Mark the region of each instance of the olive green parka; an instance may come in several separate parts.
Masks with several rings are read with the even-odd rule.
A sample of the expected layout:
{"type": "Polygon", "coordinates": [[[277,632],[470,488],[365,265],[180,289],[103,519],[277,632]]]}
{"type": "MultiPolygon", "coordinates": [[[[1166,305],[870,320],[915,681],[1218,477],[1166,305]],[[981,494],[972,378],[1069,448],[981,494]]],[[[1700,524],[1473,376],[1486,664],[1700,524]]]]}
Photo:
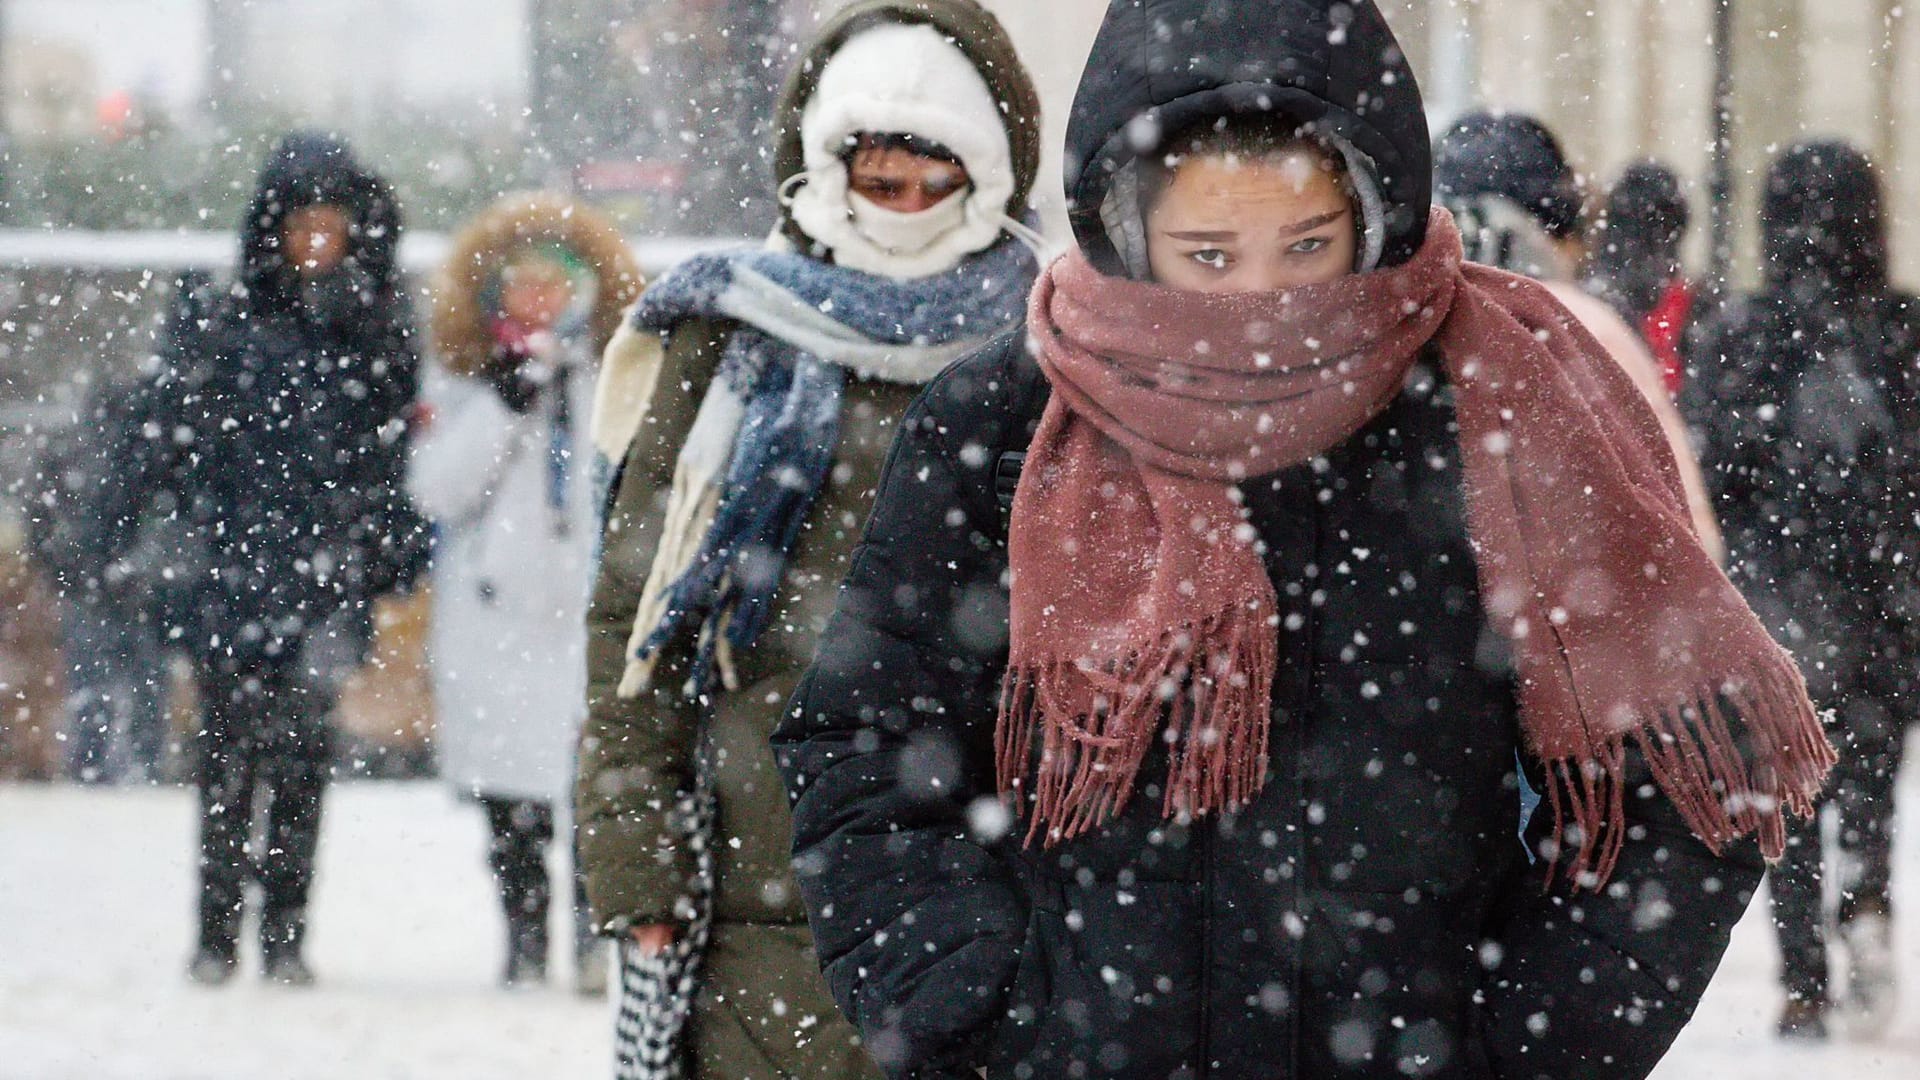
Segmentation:
{"type": "MultiPolygon", "coordinates": [[[[681,694],[689,655],[667,653],[638,700],[617,697],[636,609],[657,548],[678,457],[733,327],[724,321],[689,320],[668,335],[656,385],[673,392],[655,395],[623,460],[606,525],[603,556],[588,617],[588,718],[583,729],[576,792],[580,855],[594,918],[610,934],[640,925],[680,922],[695,859],[668,819],[678,794],[691,787],[702,726],[709,727],[718,807],[713,934],[691,1030],[696,1076],[728,1080],[878,1076],[824,986],[791,869],[789,806],[768,745],[771,733],[812,656],[868,513],[896,425],[919,388],[849,378],[834,465],[791,553],[775,617],[754,647],[733,657],[740,685],[696,704],[681,694]]],[[[775,183],[802,170],[798,118],[829,57],[850,37],[877,21],[928,23],[947,33],[974,62],[1001,103],[1018,182],[1007,212],[1017,218],[1027,205],[1039,161],[1039,99],[998,20],[969,0],[860,0],[831,20],[798,62],[782,96],[775,183]]],[[[788,220],[781,230],[803,252],[815,245],[788,220]]]]}

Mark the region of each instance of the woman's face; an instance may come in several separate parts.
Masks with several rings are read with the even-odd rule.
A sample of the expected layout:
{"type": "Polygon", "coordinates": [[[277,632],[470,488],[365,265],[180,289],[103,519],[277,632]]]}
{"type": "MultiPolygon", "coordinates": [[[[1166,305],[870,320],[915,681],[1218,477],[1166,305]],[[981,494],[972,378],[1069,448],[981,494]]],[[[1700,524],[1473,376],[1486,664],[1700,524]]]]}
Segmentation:
{"type": "Polygon", "coordinates": [[[1301,146],[1256,161],[1211,154],[1182,161],[1148,215],[1148,256],[1154,281],[1178,289],[1211,293],[1269,292],[1332,280],[1354,272],[1358,239],[1353,207],[1343,180],[1323,154],[1301,146]]]}
{"type": "Polygon", "coordinates": [[[503,277],[500,298],[502,313],[529,331],[551,330],[572,305],[575,298],[572,282],[564,267],[546,259],[536,257],[526,259],[508,267],[503,277]]]}
{"type": "Polygon", "coordinates": [[[960,165],[920,155],[901,147],[862,147],[854,152],[848,166],[850,191],[883,208],[901,213],[918,213],[937,205],[969,185],[970,179],[966,170],[960,165]]]}
{"type": "Polygon", "coordinates": [[[318,277],[338,267],[346,257],[352,222],[346,211],[340,207],[327,204],[315,204],[294,210],[286,216],[282,230],[283,250],[287,261],[304,278],[318,277]]]}

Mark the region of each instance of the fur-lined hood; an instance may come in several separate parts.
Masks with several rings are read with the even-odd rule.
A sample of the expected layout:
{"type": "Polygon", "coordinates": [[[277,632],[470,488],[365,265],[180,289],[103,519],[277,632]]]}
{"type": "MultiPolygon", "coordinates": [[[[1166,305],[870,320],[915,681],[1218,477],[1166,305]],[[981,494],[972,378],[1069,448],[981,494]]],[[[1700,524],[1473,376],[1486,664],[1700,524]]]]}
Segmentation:
{"type": "Polygon", "coordinates": [[[435,344],[444,367],[458,375],[477,374],[494,344],[490,324],[493,314],[480,298],[514,252],[532,245],[555,244],[565,247],[591,268],[599,284],[589,322],[589,349],[597,358],[618,326],[624,310],[640,293],[645,282],[618,226],[598,210],[559,195],[534,193],[508,196],[482,213],[460,232],[434,289],[432,327],[435,344]]]}

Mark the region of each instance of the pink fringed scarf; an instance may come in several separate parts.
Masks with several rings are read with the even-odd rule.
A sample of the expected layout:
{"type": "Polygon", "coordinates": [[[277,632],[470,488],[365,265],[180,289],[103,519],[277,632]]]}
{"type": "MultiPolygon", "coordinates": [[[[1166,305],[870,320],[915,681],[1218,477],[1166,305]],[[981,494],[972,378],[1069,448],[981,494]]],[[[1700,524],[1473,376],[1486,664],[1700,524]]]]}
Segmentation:
{"type": "Polygon", "coordinates": [[[1834,760],[1799,675],[1695,537],[1673,459],[1654,414],[1602,347],[1536,282],[1462,261],[1460,235],[1445,211],[1435,211],[1425,246],[1404,266],[1280,293],[1209,295],[1102,276],[1076,253],[1057,261],[1033,292],[1029,332],[1054,393],[1033,441],[1011,518],[1011,652],[996,739],[1001,790],[1031,804],[1029,842],[1067,840],[1096,827],[1129,801],[1154,739],[1171,749],[1165,813],[1238,809],[1260,792],[1267,772],[1271,689],[1277,662],[1277,603],[1234,484],[1305,461],[1354,435],[1399,394],[1411,365],[1429,342],[1437,346],[1456,397],[1470,526],[1487,612],[1516,650],[1523,733],[1550,776],[1548,796],[1577,881],[1596,887],[1610,876],[1624,838],[1622,768],[1629,743],[1642,751],[1661,787],[1711,849],[1753,832],[1770,858],[1783,850],[1785,810],[1807,814],[1834,760]]]}

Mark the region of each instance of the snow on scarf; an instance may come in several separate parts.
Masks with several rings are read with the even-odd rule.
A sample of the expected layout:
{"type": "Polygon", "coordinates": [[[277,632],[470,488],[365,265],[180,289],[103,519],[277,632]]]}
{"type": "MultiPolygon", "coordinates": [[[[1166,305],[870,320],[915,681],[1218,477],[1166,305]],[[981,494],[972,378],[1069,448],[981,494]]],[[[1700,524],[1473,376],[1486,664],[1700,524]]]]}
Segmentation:
{"type": "Polygon", "coordinates": [[[1570,849],[1573,880],[1596,888],[1608,878],[1624,838],[1623,777],[1628,746],[1637,748],[1692,829],[1712,848],[1753,832],[1771,857],[1782,853],[1785,810],[1807,814],[1834,759],[1794,664],[1772,640],[1695,536],[1670,450],[1646,401],[1598,343],[1540,284],[1462,260],[1461,236],[1447,212],[1435,210],[1425,247],[1406,265],[1283,292],[1213,296],[1102,276],[1076,253],[1053,265],[1035,290],[1028,322],[1054,392],[1032,444],[1010,523],[1011,651],[996,739],[1000,787],[1031,810],[1029,840],[1065,841],[1098,826],[1128,801],[1152,744],[1170,746],[1165,813],[1231,811],[1254,798],[1266,777],[1278,605],[1235,483],[1303,462],[1349,438],[1396,397],[1416,356],[1436,346],[1456,393],[1469,522],[1488,615],[1514,644],[1522,725],[1531,751],[1546,764],[1557,837],[1570,849]]]}
{"type": "Polygon", "coordinates": [[[786,251],[753,249],[694,257],[651,286],[633,311],[634,325],[663,333],[689,318],[716,317],[737,322],[679,458],[661,541],[637,613],[620,694],[634,697],[648,685],[658,656],[685,634],[694,638],[694,662],[685,693],[705,693],[717,669],[727,689],[736,688],[731,656],[751,645],[768,623],[791,550],[831,467],[838,442],[841,401],[847,375],[907,385],[925,384],[956,359],[1019,320],[1036,267],[1030,250],[1010,237],[945,273],[905,281],[852,270],[786,251]]]}

